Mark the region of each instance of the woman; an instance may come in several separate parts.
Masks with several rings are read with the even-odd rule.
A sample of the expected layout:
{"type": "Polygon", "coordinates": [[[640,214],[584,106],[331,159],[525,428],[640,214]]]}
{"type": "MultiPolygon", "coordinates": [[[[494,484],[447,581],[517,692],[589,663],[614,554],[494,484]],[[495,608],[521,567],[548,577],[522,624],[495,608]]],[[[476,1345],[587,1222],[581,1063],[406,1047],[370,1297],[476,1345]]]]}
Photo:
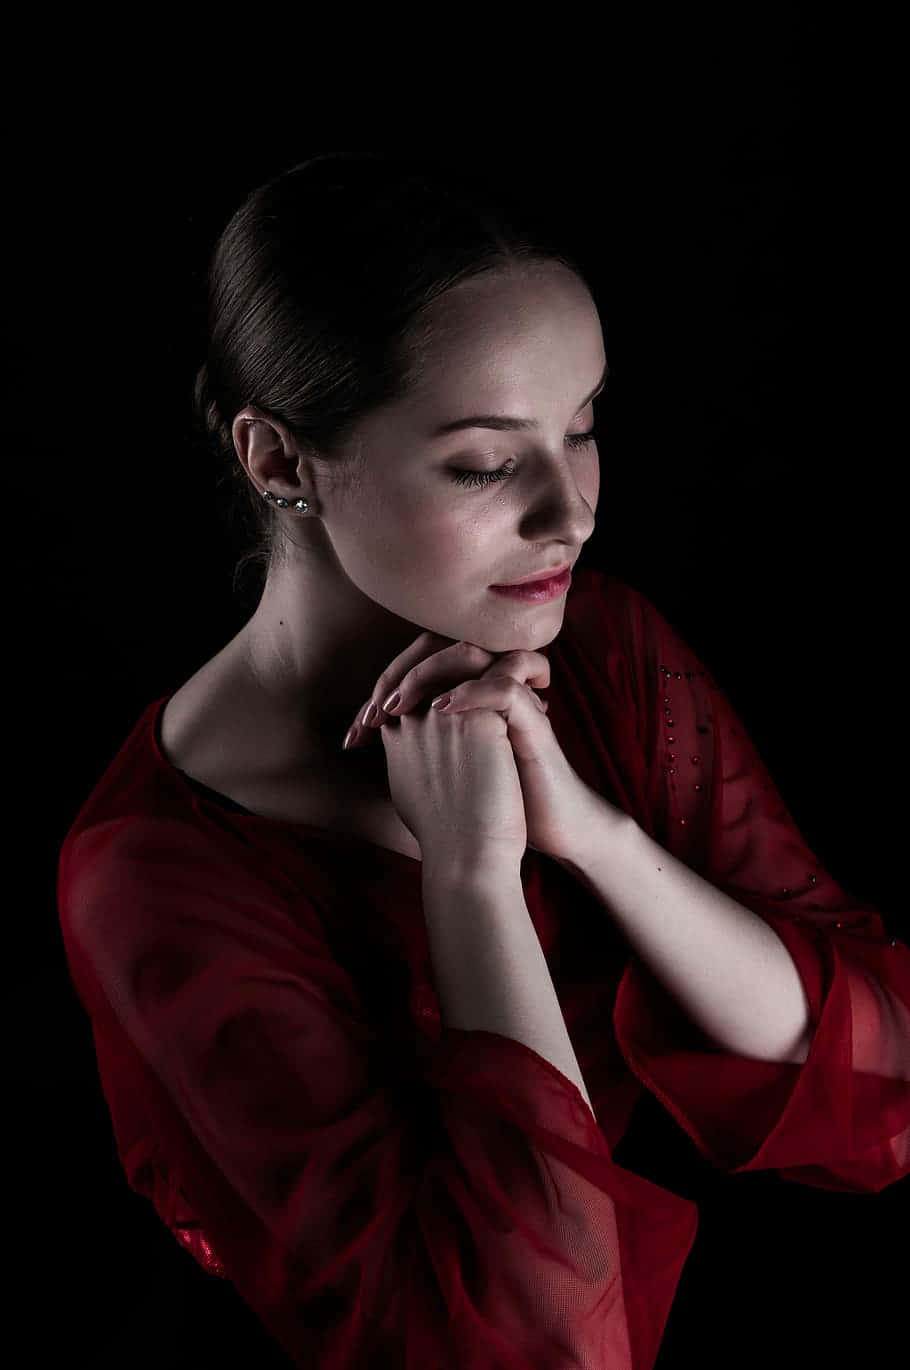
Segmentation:
{"type": "Polygon", "coordinates": [[[208,353],[195,398],[241,504],[254,517],[266,584],[244,628],[173,693],[149,706],[79,812],[60,853],[60,918],[73,981],[94,1027],[100,1073],[128,1180],[206,1270],[228,1279],[300,1367],[650,1368],[698,1225],[696,1206],[613,1162],[635,1101],[647,1086],[719,1168],[767,1169],[816,1187],[878,1192],[910,1171],[910,953],[809,852],[728,699],[655,606],[631,586],[593,569],[571,571],[593,529],[601,481],[592,407],[608,375],[600,318],[584,274],[542,226],[522,223],[476,183],[407,160],[342,154],[313,158],[252,192],[221,234],[209,270],[208,353]]]}

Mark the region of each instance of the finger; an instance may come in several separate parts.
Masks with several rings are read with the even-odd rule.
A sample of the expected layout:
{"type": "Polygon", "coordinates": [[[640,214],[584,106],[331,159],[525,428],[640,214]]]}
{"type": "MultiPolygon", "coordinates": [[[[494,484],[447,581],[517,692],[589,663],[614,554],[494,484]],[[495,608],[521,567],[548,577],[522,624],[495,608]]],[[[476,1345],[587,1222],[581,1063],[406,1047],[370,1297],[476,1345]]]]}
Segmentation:
{"type": "Polygon", "coordinates": [[[405,675],[398,687],[400,698],[396,705],[385,708],[389,701],[387,695],[383,703],[383,712],[388,716],[396,716],[407,712],[431,691],[449,682],[462,680],[466,672],[471,675],[472,661],[475,665],[474,676],[483,678],[492,672],[497,676],[511,677],[520,682],[546,688],[550,683],[550,668],[548,660],[540,652],[517,650],[496,655],[467,642],[460,642],[447,649],[436,653],[420,662],[405,675]]]}
{"type": "Polygon", "coordinates": [[[357,721],[362,724],[363,715],[370,702],[375,702],[377,709],[381,709],[381,701],[391,693],[410,669],[426,657],[435,655],[448,644],[452,644],[452,640],[426,630],[407,648],[392,660],[379,677],[368,701],[358,713],[357,721]]]}
{"type": "Polygon", "coordinates": [[[383,702],[399,687],[401,681],[421,662],[451,652],[461,645],[437,634],[425,632],[409,647],[395,658],[379,677],[369,699],[357,716],[357,721],[364,727],[378,727],[384,720],[383,702]],[[375,704],[376,714],[369,724],[364,723],[365,714],[370,704],[375,704]]]}
{"type": "Polygon", "coordinates": [[[399,698],[393,705],[388,695],[377,695],[383,712],[390,715],[400,714],[416,703],[429,689],[433,688],[442,680],[463,678],[465,672],[479,674],[495,659],[495,655],[472,643],[460,641],[420,661],[402,677],[397,687],[399,698]]]}
{"type": "MultiPolygon", "coordinates": [[[[343,750],[349,751],[368,744],[375,737],[381,734],[382,724],[365,728],[358,722],[351,727],[343,745],[343,750]]],[[[550,702],[541,700],[534,690],[529,689],[532,701],[543,714],[547,714],[550,702]]],[[[362,710],[357,717],[362,718],[362,710]]],[[[447,698],[443,694],[440,699],[447,698]]]]}
{"type": "Polygon", "coordinates": [[[351,750],[370,741],[386,718],[382,703],[394,690],[401,679],[419,662],[457,645],[453,640],[427,630],[394,659],[379,677],[370,697],[358,711],[343,743],[343,750],[351,750]],[[376,714],[367,725],[364,717],[371,704],[376,706],[376,714]]]}
{"type": "Polygon", "coordinates": [[[551,670],[549,660],[540,652],[521,649],[501,654],[497,659],[497,667],[504,667],[504,673],[514,676],[535,688],[549,688],[551,681],[551,670]]]}
{"type": "MultiPolygon", "coordinates": [[[[446,717],[456,713],[468,714],[473,711],[497,713],[505,720],[507,736],[517,761],[523,764],[538,762],[542,756],[548,754],[556,736],[531,687],[517,681],[512,677],[485,677],[478,680],[464,682],[449,692],[452,696],[449,707],[441,710],[434,708],[432,712],[440,712],[446,717]]],[[[389,729],[382,729],[380,734],[385,745],[389,729]]],[[[401,725],[407,728],[408,718],[402,718],[401,725]]]]}
{"type": "Polygon", "coordinates": [[[449,714],[484,708],[505,714],[516,708],[524,709],[528,703],[533,703],[539,713],[545,714],[549,705],[541,700],[530,686],[510,676],[492,676],[488,675],[476,680],[464,682],[430,702],[434,712],[449,714]]]}
{"type": "MultiPolygon", "coordinates": [[[[382,727],[365,728],[356,723],[352,727],[344,746],[344,750],[350,750],[360,746],[368,744],[371,739],[381,733],[382,727]]],[[[549,701],[543,701],[532,688],[527,687],[532,701],[541,713],[547,714],[549,707],[549,701]]],[[[438,696],[439,700],[451,698],[451,693],[438,696]]],[[[470,707],[481,707],[478,701],[470,707]]]]}
{"type": "Polygon", "coordinates": [[[377,712],[369,723],[364,723],[367,705],[359,716],[359,721],[366,727],[379,728],[387,717],[404,711],[415,703],[429,689],[434,687],[441,681],[461,679],[472,670],[478,674],[495,659],[495,655],[471,643],[463,642],[452,643],[448,638],[449,646],[429,652],[413,653],[411,661],[402,660],[406,654],[396,660],[397,673],[393,675],[393,667],[389,667],[380,677],[369,702],[375,704],[377,712]],[[384,707],[397,691],[400,699],[388,708],[384,707]]]}

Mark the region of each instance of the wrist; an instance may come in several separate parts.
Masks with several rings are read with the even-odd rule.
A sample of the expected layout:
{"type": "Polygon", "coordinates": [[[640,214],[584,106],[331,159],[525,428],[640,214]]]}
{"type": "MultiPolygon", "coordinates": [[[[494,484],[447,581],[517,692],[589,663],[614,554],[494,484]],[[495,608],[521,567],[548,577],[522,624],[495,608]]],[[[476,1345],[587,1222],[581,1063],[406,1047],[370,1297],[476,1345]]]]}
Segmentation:
{"type": "Polygon", "coordinates": [[[448,851],[422,860],[422,877],[424,884],[470,886],[482,889],[496,889],[521,884],[521,858],[500,848],[485,848],[480,850],[466,851],[448,851]]]}
{"type": "Polygon", "coordinates": [[[574,826],[571,848],[553,857],[557,862],[575,876],[582,876],[613,847],[626,845],[631,831],[639,827],[631,814],[611,803],[598,793],[588,789],[589,800],[582,817],[574,826]]]}

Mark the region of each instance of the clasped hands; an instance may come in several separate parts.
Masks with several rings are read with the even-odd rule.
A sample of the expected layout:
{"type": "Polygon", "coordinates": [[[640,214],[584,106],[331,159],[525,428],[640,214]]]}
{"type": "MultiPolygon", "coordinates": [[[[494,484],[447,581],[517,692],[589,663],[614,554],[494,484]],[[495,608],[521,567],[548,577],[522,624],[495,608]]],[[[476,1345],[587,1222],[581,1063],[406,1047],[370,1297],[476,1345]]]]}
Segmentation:
{"type": "Polygon", "coordinates": [[[550,685],[550,664],[540,652],[517,650],[496,655],[472,643],[425,632],[380,674],[368,705],[360,712],[345,741],[346,749],[369,744],[389,717],[403,716],[434,691],[445,691],[432,699],[431,706],[448,714],[473,708],[497,711],[505,720],[522,790],[528,846],[559,861],[576,861],[590,834],[598,807],[609,808],[605,800],[582,781],[565,757],[546,714],[548,708],[531,687],[546,688],[550,685]]]}

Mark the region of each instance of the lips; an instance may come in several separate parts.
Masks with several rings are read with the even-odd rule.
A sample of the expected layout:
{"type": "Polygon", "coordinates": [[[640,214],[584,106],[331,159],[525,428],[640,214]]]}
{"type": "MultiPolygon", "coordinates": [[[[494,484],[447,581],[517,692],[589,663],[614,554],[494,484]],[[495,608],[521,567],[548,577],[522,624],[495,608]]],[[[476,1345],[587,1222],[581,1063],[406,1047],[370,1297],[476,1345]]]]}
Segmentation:
{"type": "Polygon", "coordinates": [[[569,570],[573,564],[571,561],[555,567],[531,574],[512,582],[500,583],[500,588],[509,588],[513,586],[533,583],[553,579],[569,570]]]}

